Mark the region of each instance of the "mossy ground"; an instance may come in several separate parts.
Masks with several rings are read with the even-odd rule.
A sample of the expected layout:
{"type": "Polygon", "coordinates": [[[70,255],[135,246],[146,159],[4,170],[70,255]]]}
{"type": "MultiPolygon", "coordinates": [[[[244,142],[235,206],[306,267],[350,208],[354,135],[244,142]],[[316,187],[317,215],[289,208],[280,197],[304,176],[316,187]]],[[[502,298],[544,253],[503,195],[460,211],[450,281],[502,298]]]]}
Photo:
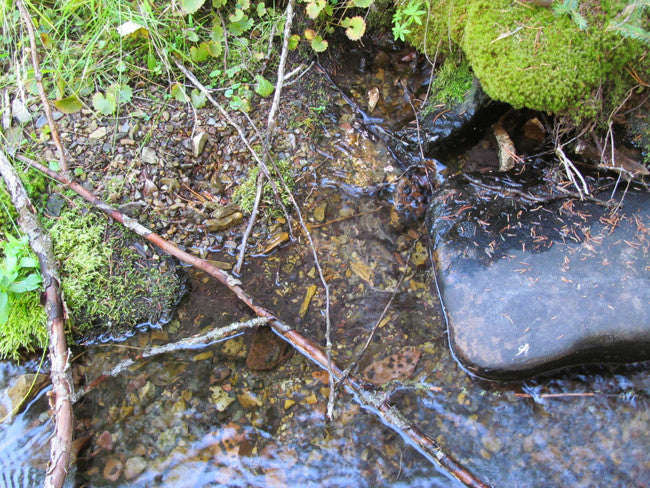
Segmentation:
{"type": "Polygon", "coordinates": [[[589,1],[580,2],[580,14],[587,22],[587,28],[582,31],[570,15],[561,15],[550,9],[508,0],[490,0],[438,1],[430,0],[427,5],[428,14],[421,25],[413,24],[408,39],[413,45],[431,55],[445,55],[462,51],[485,90],[492,98],[510,103],[515,107],[524,107],[561,114],[571,114],[575,119],[604,118],[621,103],[625,95],[636,83],[630,72],[647,73],[650,69],[650,58],[647,45],[636,39],[625,37],[611,25],[630,2],[625,0],[589,1]]]}
{"type": "MultiPolygon", "coordinates": [[[[143,322],[156,322],[168,314],[181,295],[181,284],[175,265],[169,260],[149,251],[136,252],[137,237],[85,205],[75,205],[74,209],[66,206],[58,216],[48,216],[45,211],[40,218],[52,237],[55,255],[58,262],[63,295],[69,315],[68,329],[73,338],[96,336],[106,333],[118,333],[126,331],[143,322]]],[[[8,321],[0,326],[0,357],[18,358],[21,352],[42,348],[47,345],[46,317],[40,298],[40,289],[31,292],[20,294],[12,305],[8,321]]],[[[11,213],[3,215],[2,230],[15,231],[13,221],[13,210],[5,190],[0,192],[0,198],[11,213]]],[[[32,173],[37,184],[43,178],[36,173],[32,173]]]]}

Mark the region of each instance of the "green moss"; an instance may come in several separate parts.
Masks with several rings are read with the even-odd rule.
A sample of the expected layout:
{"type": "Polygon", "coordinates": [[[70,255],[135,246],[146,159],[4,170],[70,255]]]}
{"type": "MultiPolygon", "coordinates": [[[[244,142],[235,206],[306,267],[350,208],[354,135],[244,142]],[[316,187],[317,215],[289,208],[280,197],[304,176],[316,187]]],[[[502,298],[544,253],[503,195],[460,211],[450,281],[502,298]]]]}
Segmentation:
{"type": "Polygon", "coordinates": [[[432,101],[446,104],[451,102],[463,100],[466,94],[472,87],[472,83],[473,77],[468,63],[465,61],[459,63],[455,62],[453,58],[448,57],[445,61],[440,69],[436,72],[436,76],[432,83],[433,94],[432,101]]]}
{"type": "Polygon", "coordinates": [[[73,211],[65,210],[51,225],[50,231],[54,242],[55,254],[60,264],[63,291],[75,333],[83,333],[99,326],[111,330],[127,329],[143,321],[159,319],[160,310],[168,310],[178,298],[180,285],[174,270],[153,262],[145,262],[140,255],[129,249],[129,244],[135,238],[118,227],[114,227],[103,217],[85,208],[73,211]]]}
{"type": "Polygon", "coordinates": [[[46,326],[46,316],[45,311],[40,302],[40,290],[33,291],[16,295],[11,307],[8,320],[0,328],[0,358],[10,358],[15,360],[19,359],[19,352],[25,350],[32,351],[37,348],[44,348],[48,343],[48,336],[46,326]]]}
{"type": "MultiPolygon", "coordinates": [[[[251,212],[254,205],[257,183],[257,177],[260,170],[257,166],[252,168],[245,180],[238,186],[233,195],[234,202],[245,212],[251,212]]],[[[291,191],[295,184],[292,173],[290,160],[277,160],[276,165],[284,181],[291,191]]],[[[266,182],[262,196],[262,202],[272,207],[274,204],[274,198],[271,186],[266,182]]],[[[288,195],[284,192],[281,185],[278,185],[283,202],[286,206],[289,202],[288,195]]]]}
{"type": "Polygon", "coordinates": [[[635,83],[628,71],[628,67],[644,74],[650,69],[648,49],[641,41],[620,35],[620,29],[608,28],[612,22],[629,4],[628,0],[582,1],[578,13],[588,24],[583,31],[575,22],[576,16],[555,13],[552,9],[541,8],[508,0],[485,0],[441,1],[429,0],[431,14],[428,19],[428,25],[414,26],[409,39],[415,46],[430,54],[452,52],[460,46],[485,90],[492,98],[510,103],[516,107],[526,107],[543,111],[572,114],[575,118],[599,116],[622,101],[625,93],[635,83]]]}

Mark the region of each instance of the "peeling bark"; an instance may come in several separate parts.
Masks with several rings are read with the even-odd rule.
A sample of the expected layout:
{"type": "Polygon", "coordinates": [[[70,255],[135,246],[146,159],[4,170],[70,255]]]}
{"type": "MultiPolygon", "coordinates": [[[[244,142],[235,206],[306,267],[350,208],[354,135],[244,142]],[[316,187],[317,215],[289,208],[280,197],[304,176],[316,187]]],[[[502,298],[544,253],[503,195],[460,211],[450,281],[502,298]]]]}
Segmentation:
{"type": "Polygon", "coordinates": [[[73,414],[71,398],[73,385],[70,373],[69,356],[65,335],[62,303],[59,290],[60,282],[50,237],[42,228],[27,194],[16,172],[4,153],[0,151],[0,171],[11,196],[12,202],[18,213],[18,222],[23,232],[29,237],[30,245],[39,260],[45,293],[51,369],[50,373],[52,385],[52,389],[48,396],[55,426],[51,442],[50,463],[47,470],[44,487],[49,488],[60,488],[64,483],[70,458],[73,430],[73,414]]]}

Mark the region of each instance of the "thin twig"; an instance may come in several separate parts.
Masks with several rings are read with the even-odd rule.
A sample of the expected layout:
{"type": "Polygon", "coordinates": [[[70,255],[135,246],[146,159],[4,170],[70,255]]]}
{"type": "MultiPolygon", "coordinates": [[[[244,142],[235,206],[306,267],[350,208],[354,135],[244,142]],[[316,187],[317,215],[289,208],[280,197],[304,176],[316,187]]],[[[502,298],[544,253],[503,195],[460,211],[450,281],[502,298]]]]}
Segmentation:
{"type": "Polygon", "coordinates": [[[22,0],[16,0],[16,5],[19,10],[24,23],[28,31],[33,69],[34,69],[34,81],[36,82],[43,107],[53,139],[59,154],[59,160],[61,171],[65,176],[68,172],[68,163],[63,146],[61,142],[56,124],[53,118],[52,114],[42,80],[43,79],[39,63],[33,21],[22,0]]]}
{"type": "Polygon", "coordinates": [[[291,29],[293,20],[295,0],[289,0],[286,9],[286,17],[283,35],[283,43],[278,70],[274,96],[271,108],[268,115],[267,124],[266,143],[268,147],[272,137],[275,124],[275,116],[278,109],[284,80],[284,74],[287,60],[289,39],[291,34],[291,29]]]}
{"type": "Polygon", "coordinates": [[[69,365],[69,354],[65,334],[63,306],[60,294],[60,282],[50,237],[42,228],[24,187],[13,167],[4,153],[0,150],[0,171],[11,196],[12,202],[18,214],[18,221],[21,228],[29,238],[31,246],[39,261],[45,294],[45,303],[49,343],[49,356],[51,364],[50,374],[52,385],[49,401],[54,418],[54,434],[51,441],[50,460],[44,483],[44,488],[61,488],[64,483],[70,458],[74,424],[71,397],[73,389],[69,365]]]}
{"type": "MultiPolygon", "coordinates": [[[[227,287],[245,304],[259,316],[268,319],[270,325],[276,333],[304,356],[321,368],[330,372],[332,382],[341,377],[342,372],[321,349],[318,345],[300,334],[259,305],[238,285],[242,283],[211,263],[184,251],[103,202],[79,184],[66,178],[62,175],[37,162],[25,157],[19,158],[59,182],[67,186],[96,207],[144,238],[165,252],[174,256],[183,262],[205,271],[227,287]]],[[[393,407],[385,403],[385,396],[369,392],[358,382],[351,377],[345,381],[345,385],[362,407],[380,418],[383,423],[401,436],[420,453],[446,473],[449,477],[458,480],[468,487],[485,488],[488,487],[469,472],[441,448],[435,440],[422,433],[393,407]]],[[[312,238],[307,234],[314,253],[312,238]]],[[[299,211],[300,222],[305,225],[299,211]]],[[[320,266],[317,260],[317,266],[321,273],[320,266]]]]}

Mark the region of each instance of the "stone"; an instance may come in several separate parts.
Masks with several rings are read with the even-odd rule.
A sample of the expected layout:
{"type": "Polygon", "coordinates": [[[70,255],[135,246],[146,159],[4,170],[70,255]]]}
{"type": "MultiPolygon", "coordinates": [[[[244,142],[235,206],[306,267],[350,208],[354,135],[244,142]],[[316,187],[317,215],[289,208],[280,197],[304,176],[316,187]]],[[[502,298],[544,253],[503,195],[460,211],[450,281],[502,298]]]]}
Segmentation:
{"type": "Polygon", "coordinates": [[[24,374],[19,376],[13,385],[7,390],[7,394],[11,402],[11,411],[17,413],[47,385],[49,381],[49,377],[44,374],[24,374]]]}
{"type": "Polygon", "coordinates": [[[194,157],[199,157],[202,153],[208,140],[208,134],[204,132],[201,132],[192,138],[192,153],[194,157]]]}
{"type": "MultiPolygon", "coordinates": [[[[420,117],[419,130],[409,126],[397,132],[400,139],[405,140],[414,151],[419,152],[419,141],[421,141],[424,152],[429,157],[438,157],[458,148],[473,144],[481,135],[480,127],[487,127],[498,120],[507,111],[507,106],[499,102],[492,101],[483,91],[478,80],[474,79],[473,86],[463,100],[452,102],[450,106],[440,106],[420,117]]],[[[398,149],[399,145],[393,148],[398,149]]]]}
{"type": "Polygon", "coordinates": [[[102,126],[101,126],[91,132],[88,137],[89,139],[93,139],[95,140],[100,139],[105,137],[107,133],[107,131],[106,127],[102,126]]]}
{"type": "Polygon", "coordinates": [[[155,165],[159,164],[159,159],[155,150],[149,147],[145,146],[142,150],[141,156],[143,161],[144,162],[148,164],[155,165]]]}
{"type": "Polygon", "coordinates": [[[147,466],[147,462],[144,458],[139,456],[135,456],[126,460],[124,467],[123,475],[126,480],[131,480],[135,478],[141,474],[145,470],[147,466]]]}
{"type": "Polygon", "coordinates": [[[438,193],[429,216],[439,289],[447,314],[450,345],[461,366],[472,374],[483,378],[504,380],[521,379],[573,365],[613,362],[622,363],[650,360],[650,276],[648,272],[648,223],[650,219],[650,195],[643,191],[628,191],[620,215],[612,215],[606,207],[583,201],[557,200],[544,204],[513,203],[512,196],[494,197],[494,192],[462,183],[461,179],[447,182],[438,193]]]}

